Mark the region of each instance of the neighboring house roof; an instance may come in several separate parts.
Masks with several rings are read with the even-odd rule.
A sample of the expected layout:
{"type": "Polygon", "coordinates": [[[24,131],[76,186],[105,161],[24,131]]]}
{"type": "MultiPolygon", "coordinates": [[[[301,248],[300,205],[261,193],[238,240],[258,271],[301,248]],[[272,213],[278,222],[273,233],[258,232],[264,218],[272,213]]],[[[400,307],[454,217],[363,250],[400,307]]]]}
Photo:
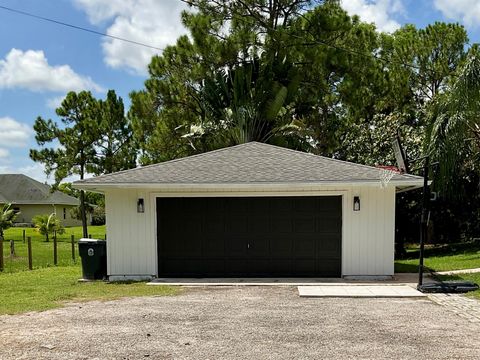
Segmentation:
{"type": "MultiPolygon", "coordinates": [[[[75,186],[79,188],[101,188],[111,185],[139,185],[158,184],[184,185],[221,184],[225,185],[234,184],[312,184],[380,182],[382,169],[329,158],[299,151],[257,142],[243,144],[143,167],[100,176],[75,182],[75,186]]],[[[422,178],[413,175],[397,174],[391,179],[391,183],[420,186],[422,178]]]]}
{"type": "Polygon", "coordinates": [[[48,184],[43,184],[22,174],[0,174],[0,203],[25,204],[47,204],[70,205],[79,205],[79,200],[73,197],[58,191],[51,192],[51,188],[48,184]]]}

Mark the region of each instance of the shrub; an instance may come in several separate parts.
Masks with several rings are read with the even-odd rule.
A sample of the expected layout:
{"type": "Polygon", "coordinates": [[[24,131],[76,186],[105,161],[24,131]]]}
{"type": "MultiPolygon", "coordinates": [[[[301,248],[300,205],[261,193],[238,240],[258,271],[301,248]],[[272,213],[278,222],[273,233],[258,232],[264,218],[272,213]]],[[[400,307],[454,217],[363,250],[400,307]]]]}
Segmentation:
{"type": "Polygon", "coordinates": [[[103,225],[106,223],[105,210],[103,207],[99,206],[98,206],[94,208],[92,216],[92,225],[96,225],[95,226],[99,225],[103,225]]]}
{"type": "Polygon", "coordinates": [[[33,218],[33,222],[37,231],[42,235],[44,235],[47,243],[49,240],[49,235],[54,233],[54,231],[60,234],[64,234],[65,230],[61,224],[59,219],[57,218],[55,213],[49,214],[51,215],[46,214],[42,215],[38,215],[33,218]]]}
{"type": "Polygon", "coordinates": [[[0,241],[3,240],[4,232],[6,230],[12,226],[15,219],[17,215],[11,207],[11,204],[5,204],[0,212],[0,241]]]}

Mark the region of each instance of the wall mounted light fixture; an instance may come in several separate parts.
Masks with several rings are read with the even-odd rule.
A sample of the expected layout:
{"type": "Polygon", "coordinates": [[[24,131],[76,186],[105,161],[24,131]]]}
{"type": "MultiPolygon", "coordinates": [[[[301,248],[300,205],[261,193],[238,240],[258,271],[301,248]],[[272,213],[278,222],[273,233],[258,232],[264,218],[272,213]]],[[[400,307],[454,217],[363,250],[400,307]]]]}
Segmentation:
{"type": "Polygon", "coordinates": [[[354,196],[353,201],[353,211],[360,211],[360,197],[358,196],[354,196]]]}
{"type": "Polygon", "coordinates": [[[143,198],[139,198],[137,201],[137,212],[140,213],[144,213],[145,209],[144,204],[144,200],[143,198]]]}

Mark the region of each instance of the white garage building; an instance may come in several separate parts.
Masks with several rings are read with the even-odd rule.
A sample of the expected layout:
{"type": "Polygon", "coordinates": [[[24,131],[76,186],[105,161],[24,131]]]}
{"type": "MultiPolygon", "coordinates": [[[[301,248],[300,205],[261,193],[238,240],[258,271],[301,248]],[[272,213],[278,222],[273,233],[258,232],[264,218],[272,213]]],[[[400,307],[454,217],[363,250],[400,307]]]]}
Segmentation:
{"type": "Polygon", "coordinates": [[[421,187],[423,179],[419,176],[395,174],[386,187],[380,187],[381,169],[332,159],[261,143],[252,142],[206,153],[75,182],[74,187],[104,193],[106,197],[107,239],[107,269],[110,280],[139,279],[158,277],[294,277],[387,276],[394,274],[395,192],[421,187]]]}

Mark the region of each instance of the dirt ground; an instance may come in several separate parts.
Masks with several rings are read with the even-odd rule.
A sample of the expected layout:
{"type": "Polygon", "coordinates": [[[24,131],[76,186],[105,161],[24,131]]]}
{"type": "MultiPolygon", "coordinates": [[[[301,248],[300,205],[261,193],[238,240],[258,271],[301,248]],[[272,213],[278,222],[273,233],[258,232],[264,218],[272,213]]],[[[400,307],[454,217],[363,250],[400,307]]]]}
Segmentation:
{"type": "Polygon", "coordinates": [[[348,298],[336,299],[300,298],[295,287],[255,287],[230,287],[186,288],[178,296],[133,298],[107,302],[70,303],[64,308],[42,312],[11,316],[0,316],[0,359],[249,359],[316,359],[320,358],[339,359],[346,358],[381,359],[480,359],[480,324],[469,322],[427,299],[358,299],[348,298]]]}

